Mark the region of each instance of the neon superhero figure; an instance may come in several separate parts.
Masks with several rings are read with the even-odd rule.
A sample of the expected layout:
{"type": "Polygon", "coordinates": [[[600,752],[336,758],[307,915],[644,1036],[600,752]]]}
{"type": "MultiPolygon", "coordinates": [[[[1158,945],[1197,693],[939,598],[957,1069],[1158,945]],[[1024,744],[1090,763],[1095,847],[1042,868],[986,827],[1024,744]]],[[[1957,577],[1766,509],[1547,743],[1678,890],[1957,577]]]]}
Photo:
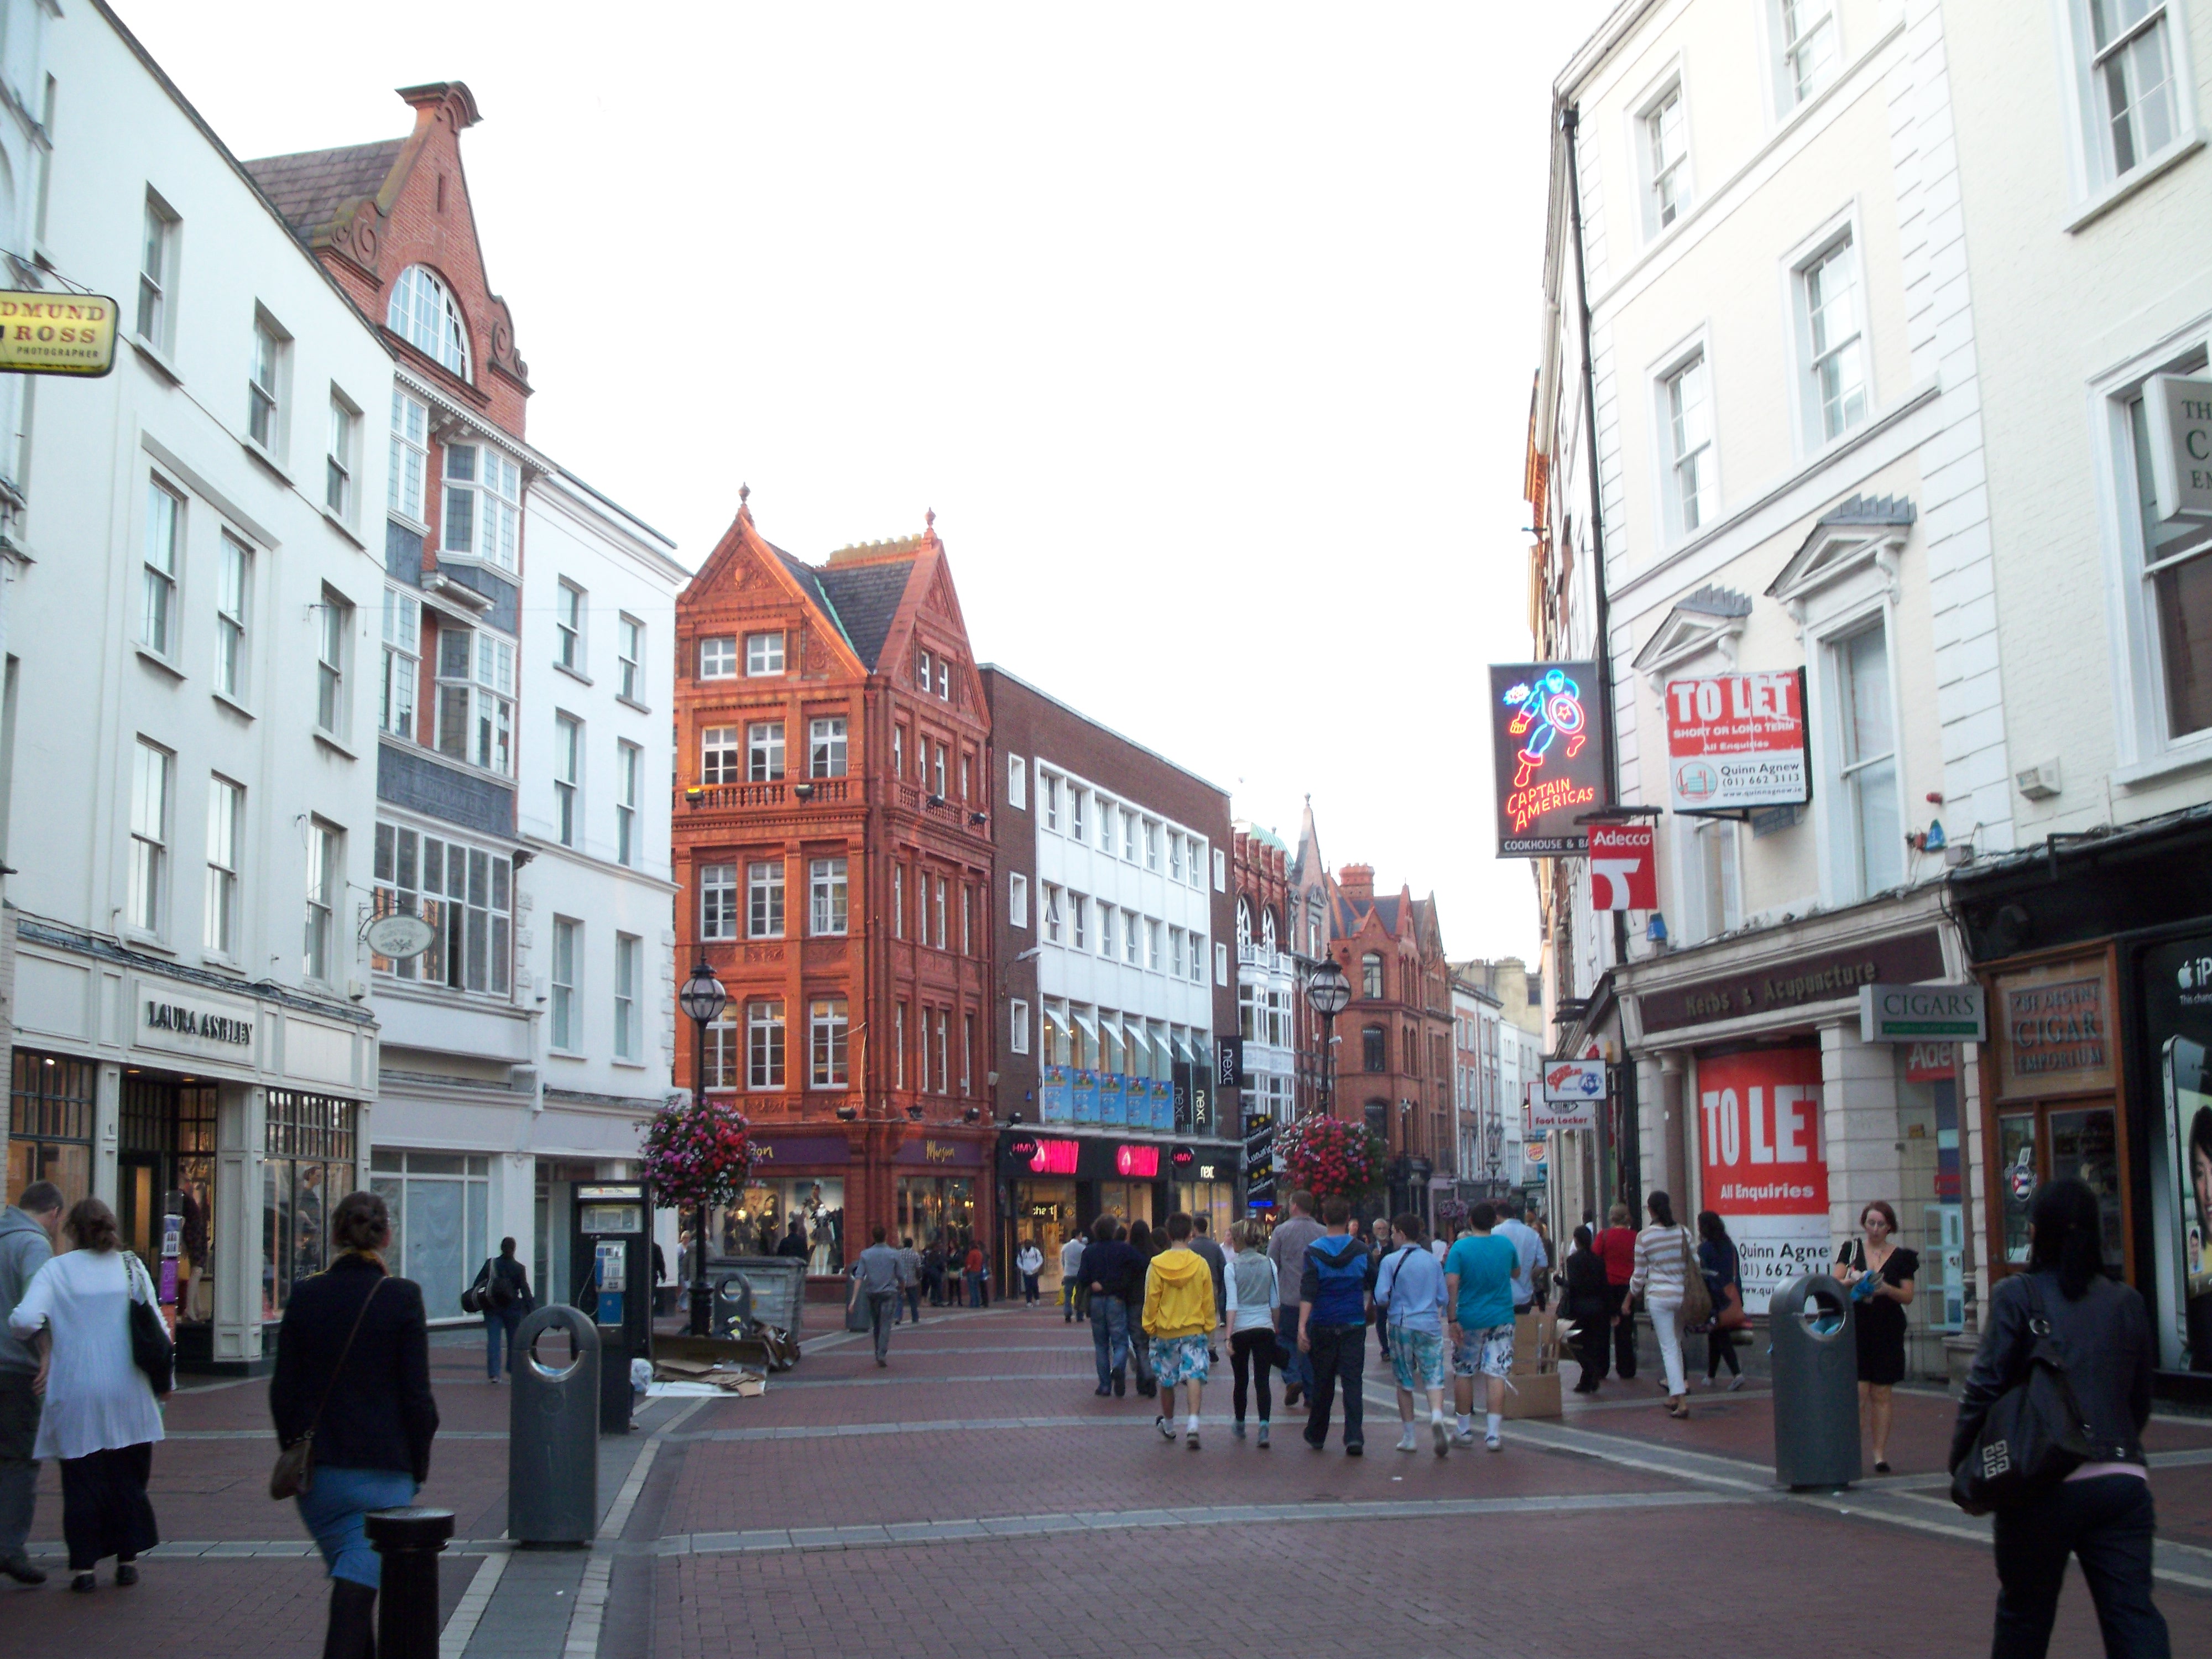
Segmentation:
{"type": "Polygon", "coordinates": [[[1522,739],[1513,787],[1522,789],[1544,764],[1547,752],[1555,738],[1565,738],[1565,758],[1573,759],[1588,739],[1587,723],[1577,683],[1556,666],[1540,674],[1529,684],[1514,686],[1504,693],[1504,702],[1518,707],[1508,727],[1509,735],[1522,739]]]}

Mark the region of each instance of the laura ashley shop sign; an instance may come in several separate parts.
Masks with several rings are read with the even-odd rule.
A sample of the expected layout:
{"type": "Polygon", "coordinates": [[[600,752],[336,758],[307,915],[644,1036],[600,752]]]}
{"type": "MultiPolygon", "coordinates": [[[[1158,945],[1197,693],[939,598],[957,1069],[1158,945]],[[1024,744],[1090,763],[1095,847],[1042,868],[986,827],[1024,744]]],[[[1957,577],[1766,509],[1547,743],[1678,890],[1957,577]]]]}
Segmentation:
{"type": "Polygon", "coordinates": [[[158,997],[148,997],[142,1003],[142,1031],[149,1041],[161,1046],[178,1047],[177,1038],[196,1039],[190,1046],[206,1044],[231,1047],[250,1047],[253,1039],[253,1021],[211,1009],[199,1007],[158,997]]]}

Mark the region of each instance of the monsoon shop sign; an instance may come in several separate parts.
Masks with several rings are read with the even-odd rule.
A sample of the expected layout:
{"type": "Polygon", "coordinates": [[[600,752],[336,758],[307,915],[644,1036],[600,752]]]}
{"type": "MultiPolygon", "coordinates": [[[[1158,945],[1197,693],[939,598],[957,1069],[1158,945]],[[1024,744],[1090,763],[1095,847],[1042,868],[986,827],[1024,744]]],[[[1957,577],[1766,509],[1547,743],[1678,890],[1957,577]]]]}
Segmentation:
{"type": "Polygon", "coordinates": [[[116,337],[117,302],[103,295],[0,289],[0,372],[52,374],[93,378],[106,375],[113,367],[116,337]]]}

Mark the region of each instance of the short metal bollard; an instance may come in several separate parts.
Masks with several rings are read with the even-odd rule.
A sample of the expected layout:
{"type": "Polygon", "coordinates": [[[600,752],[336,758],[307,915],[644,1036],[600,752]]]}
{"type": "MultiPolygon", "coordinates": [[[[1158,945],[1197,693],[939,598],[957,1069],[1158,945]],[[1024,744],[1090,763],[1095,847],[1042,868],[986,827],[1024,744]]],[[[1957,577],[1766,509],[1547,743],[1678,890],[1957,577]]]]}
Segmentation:
{"type": "Polygon", "coordinates": [[[563,1304],[549,1304],[525,1317],[514,1339],[509,1449],[509,1536],[524,1547],[581,1547],[589,1545],[596,1532],[601,1347],[595,1323],[580,1310],[563,1304]],[[538,1358],[536,1344],[543,1335],[557,1329],[570,1333],[576,1355],[566,1367],[554,1370],[538,1358]]]}
{"type": "Polygon", "coordinates": [[[1769,1317],[1771,1342],[1777,1478],[1792,1490],[1843,1487],[1862,1478],[1855,1319],[1848,1291],[1827,1274],[1806,1274],[1790,1281],[1770,1297],[1769,1317]]]}
{"type": "Polygon", "coordinates": [[[412,1506],[368,1512],[365,1518],[366,1536],[381,1558],[378,1617],[378,1650],[383,1659],[437,1659],[441,1637],[437,1559],[454,1531],[454,1514],[446,1510],[412,1506]]]}

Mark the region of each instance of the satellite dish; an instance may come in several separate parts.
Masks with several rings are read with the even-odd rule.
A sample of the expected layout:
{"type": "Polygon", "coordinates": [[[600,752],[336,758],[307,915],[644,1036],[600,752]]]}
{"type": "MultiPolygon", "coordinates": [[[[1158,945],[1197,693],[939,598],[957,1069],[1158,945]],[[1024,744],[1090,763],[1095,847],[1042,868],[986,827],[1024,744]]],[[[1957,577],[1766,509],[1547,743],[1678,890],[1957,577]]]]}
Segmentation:
{"type": "Polygon", "coordinates": [[[368,925],[362,936],[374,954],[390,960],[407,960],[418,956],[428,948],[437,936],[435,928],[420,917],[403,913],[380,916],[368,925]]]}

